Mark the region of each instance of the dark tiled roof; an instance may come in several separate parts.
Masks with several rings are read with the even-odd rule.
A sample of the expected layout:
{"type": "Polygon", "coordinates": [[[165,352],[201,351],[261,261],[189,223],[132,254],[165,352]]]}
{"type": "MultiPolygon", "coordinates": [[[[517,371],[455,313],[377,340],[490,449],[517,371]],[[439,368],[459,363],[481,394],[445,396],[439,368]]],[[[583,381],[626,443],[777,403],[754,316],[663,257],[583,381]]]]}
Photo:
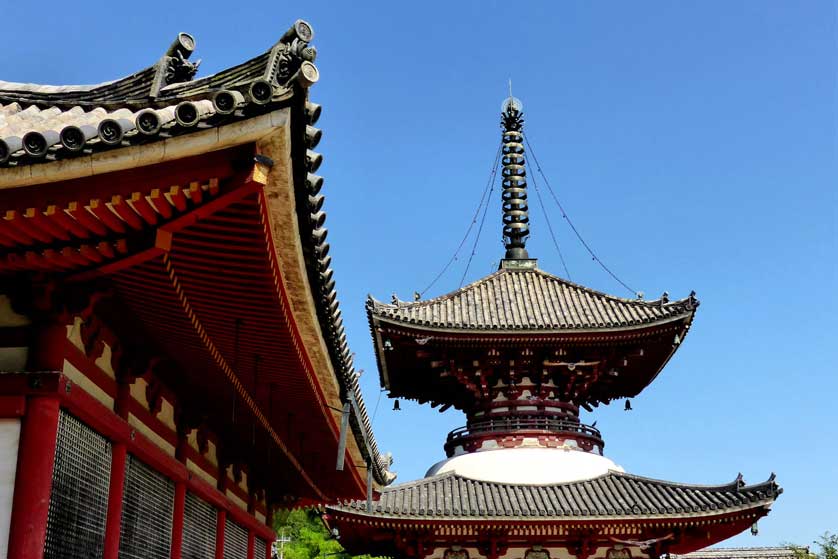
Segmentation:
{"type": "Polygon", "coordinates": [[[672,302],[666,298],[650,301],[614,297],[570,282],[537,269],[503,269],[445,296],[423,301],[384,304],[371,298],[367,302],[371,317],[409,324],[446,329],[548,331],[619,328],[651,324],[671,319],[691,317],[698,305],[694,295],[672,302]]]}
{"type": "MultiPolygon", "coordinates": [[[[408,518],[492,518],[496,519],[525,517],[534,519],[587,518],[622,516],[630,517],[703,515],[719,513],[734,509],[752,508],[770,505],[782,491],[772,477],[766,482],[749,486],[744,485],[739,478],[732,483],[718,486],[687,485],[614,472],[589,480],[550,485],[515,485],[473,480],[449,473],[391,487],[383,491],[379,500],[374,502],[372,514],[376,516],[408,518]]],[[[334,509],[341,511],[366,514],[366,501],[354,501],[334,509]]]]}
{"type": "MultiPolygon", "coordinates": [[[[314,35],[310,25],[299,19],[270,50],[241,64],[209,76],[193,80],[192,76],[198,67],[187,62],[195,41],[184,33],[156,64],[119,80],[88,86],[54,86],[0,82],[0,186],[3,182],[3,167],[16,167],[67,158],[144,143],[249,119],[290,105],[301,112],[304,104],[308,123],[314,124],[319,114],[319,106],[307,102],[307,89],[318,77],[313,62],[316,52],[308,43],[314,35]],[[101,132],[108,121],[116,127],[120,136],[116,142],[106,143],[101,132]],[[47,148],[41,155],[31,153],[38,142],[47,148]],[[69,132],[75,132],[81,143],[74,146],[69,132]],[[190,111],[195,117],[193,121],[183,121],[190,111]],[[28,134],[33,146],[25,145],[28,134]]],[[[372,462],[375,480],[385,486],[396,476],[389,471],[391,457],[379,452],[347,342],[326,240],[324,203],[319,191],[323,179],[315,174],[321,155],[303,148],[299,151],[306,159],[298,166],[304,170],[294,181],[298,205],[300,233],[306,258],[307,270],[323,333],[343,396],[353,395],[356,405],[350,416],[350,424],[364,459],[372,462]]],[[[298,143],[314,147],[319,139],[320,130],[307,125],[298,143]]]]}
{"type": "Polygon", "coordinates": [[[738,548],[710,548],[682,555],[672,555],[677,559],[795,559],[798,555],[798,551],[791,547],[740,547],[738,548]]]}
{"type": "Polygon", "coordinates": [[[195,45],[191,36],[181,33],[175,42],[157,63],[124,78],[90,86],[57,86],[0,82],[0,167],[24,165],[72,157],[100,150],[147,142],[244,119],[273,110],[287,103],[297,87],[306,88],[318,80],[318,72],[313,63],[317,51],[307,43],[314,35],[308,23],[298,20],[276,45],[266,52],[239,65],[210,76],[192,80],[198,65],[187,61],[195,45]]]}

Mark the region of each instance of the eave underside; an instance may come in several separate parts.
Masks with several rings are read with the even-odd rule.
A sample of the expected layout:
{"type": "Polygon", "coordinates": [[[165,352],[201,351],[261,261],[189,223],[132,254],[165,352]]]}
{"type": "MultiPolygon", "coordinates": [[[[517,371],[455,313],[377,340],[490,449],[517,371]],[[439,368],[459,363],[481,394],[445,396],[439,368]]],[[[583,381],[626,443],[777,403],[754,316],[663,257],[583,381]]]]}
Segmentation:
{"type": "MultiPolygon", "coordinates": [[[[38,237],[2,238],[2,271],[8,284],[47,282],[99,294],[93,313],[148,358],[162,359],[161,371],[180,399],[186,415],[205,418],[222,438],[226,461],[248,464],[255,482],[266,488],[273,499],[301,498],[319,502],[364,494],[366,482],[357,467],[335,473],[339,415],[328,408],[341,405],[334,370],[315,370],[298,332],[276,257],[264,187],[251,145],[162,166],[75,181],[0,191],[0,201],[6,209],[17,208],[23,221],[38,237]],[[59,227],[74,203],[88,220],[86,228],[70,218],[76,232],[59,227]],[[103,200],[100,213],[92,213],[90,200],[103,200]],[[159,190],[164,201],[157,207],[151,195],[159,190]],[[44,212],[45,203],[55,204],[57,212],[44,212]],[[182,178],[181,186],[171,190],[171,183],[182,178]],[[32,206],[38,211],[30,216],[24,212],[32,206]]],[[[358,443],[351,437],[347,448],[350,464],[363,463],[358,443]]],[[[276,168],[291,165],[285,159],[276,168]]]]}
{"type": "Polygon", "coordinates": [[[551,382],[562,389],[561,399],[594,406],[619,398],[634,397],[655,379],[687,335],[693,314],[670,319],[659,324],[604,331],[543,333],[509,332],[444,332],[419,326],[407,326],[373,318],[371,325],[383,388],[390,390],[390,395],[440,405],[449,404],[466,411],[484,396],[479,389],[480,385],[492,386],[499,380],[507,382],[511,372],[519,382],[524,376],[537,384],[551,382]]]}

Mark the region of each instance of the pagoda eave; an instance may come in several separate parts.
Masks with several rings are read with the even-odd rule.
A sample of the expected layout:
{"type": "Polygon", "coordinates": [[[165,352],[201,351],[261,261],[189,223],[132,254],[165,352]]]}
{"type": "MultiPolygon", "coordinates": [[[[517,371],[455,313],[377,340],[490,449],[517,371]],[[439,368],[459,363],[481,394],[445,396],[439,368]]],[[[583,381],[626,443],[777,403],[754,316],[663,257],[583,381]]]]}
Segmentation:
{"type": "MultiPolygon", "coordinates": [[[[639,556],[657,556],[665,552],[686,553],[723,540],[749,527],[768,513],[772,504],[782,492],[772,478],[760,484],[745,486],[739,478],[732,484],[713,486],[681,484],[613,472],[600,477],[552,485],[524,485],[481,481],[450,474],[445,474],[384,489],[378,500],[368,504],[362,501],[327,507],[327,524],[338,528],[343,546],[352,554],[365,550],[389,555],[404,554],[406,547],[420,545],[426,550],[425,557],[437,557],[437,552],[466,541],[479,546],[495,540],[512,557],[536,544],[544,548],[565,549],[573,556],[588,557],[597,549],[616,546],[634,547],[639,556]]],[[[491,557],[485,550],[477,552],[480,556],[491,557]]]]}
{"type": "Polygon", "coordinates": [[[586,371],[595,376],[593,402],[636,396],[655,379],[686,337],[694,317],[694,311],[653,324],[646,324],[618,330],[582,331],[570,330],[531,333],[515,331],[441,332],[419,325],[406,325],[376,318],[370,318],[382,386],[390,391],[391,396],[396,397],[451,404],[458,409],[466,409],[472,404],[469,396],[453,398],[449,383],[438,377],[452,374],[455,367],[457,375],[488,374],[495,380],[504,376],[503,370],[517,367],[536,368],[534,372],[540,379],[542,371],[559,384],[559,379],[586,371]]]}

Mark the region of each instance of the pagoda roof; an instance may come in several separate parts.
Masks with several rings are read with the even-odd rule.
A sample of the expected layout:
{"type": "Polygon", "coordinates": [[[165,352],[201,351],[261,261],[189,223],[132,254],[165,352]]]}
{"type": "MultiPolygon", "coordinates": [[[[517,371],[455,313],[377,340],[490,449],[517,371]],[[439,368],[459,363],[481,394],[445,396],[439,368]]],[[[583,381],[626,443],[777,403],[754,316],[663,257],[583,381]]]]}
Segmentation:
{"type": "Polygon", "coordinates": [[[412,302],[396,301],[392,304],[383,303],[370,297],[367,304],[370,318],[425,329],[456,331],[479,331],[551,333],[566,331],[578,331],[628,329],[683,319],[691,320],[699,301],[693,296],[670,302],[666,297],[655,300],[629,299],[616,297],[576,284],[538,269],[524,269],[504,268],[455,291],[437,298],[412,302]]]}
{"type": "Polygon", "coordinates": [[[734,482],[721,485],[692,485],[670,482],[612,471],[602,476],[588,480],[546,485],[508,484],[475,480],[463,477],[452,472],[386,488],[382,491],[380,499],[372,503],[372,510],[368,513],[366,501],[353,501],[341,506],[330,508],[338,512],[388,518],[427,520],[434,519],[487,520],[564,520],[662,517],[704,516],[770,506],[782,492],[772,476],[766,482],[746,486],[739,476],[734,482]]]}
{"type": "Polygon", "coordinates": [[[297,88],[303,91],[318,80],[318,71],[312,62],[317,50],[307,45],[314,33],[308,23],[298,20],[289,32],[267,51],[238,65],[204,77],[193,79],[199,65],[188,60],[195,46],[194,38],[182,32],[166,53],[155,63],[126,77],[93,85],[47,85],[0,81],[0,174],[4,167],[23,167],[60,160],[85,157],[98,152],[158,141],[251,118],[288,105],[297,88]],[[193,103],[192,107],[178,108],[184,102],[193,103]]]}
{"type": "Polygon", "coordinates": [[[778,547],[746,547],[724,548],[709,548],[698,551],[685,554],[673,555],[676,559],[796,559],[799,555],[799,551],[793,547],[782,546],[778,547]]]}

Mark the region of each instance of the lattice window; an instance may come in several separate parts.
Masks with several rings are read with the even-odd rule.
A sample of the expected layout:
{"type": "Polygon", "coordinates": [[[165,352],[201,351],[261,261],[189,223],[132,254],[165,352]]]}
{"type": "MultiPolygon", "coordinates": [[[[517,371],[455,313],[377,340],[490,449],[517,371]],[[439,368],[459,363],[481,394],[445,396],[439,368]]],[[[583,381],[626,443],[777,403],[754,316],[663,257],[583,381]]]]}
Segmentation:
{"type": "Polygon", "coordinates": [[[224,559],[246,559],[248,546],[248,532],[245,528],[228,518],[225,525],[224,544],[224,559]]]}
{"type": "Polygon", "coordinates": [[[215,556],[215,548],[217,517],[217,509],[191,493],[187,493],[185,497],[182,554],[182,559],[207,559],[215,556]]]}
{"type": "Polygon", "coordinates": [[[62,410],[60,413],[44,552],[44,559],[77,559],[102,556],[103,548],[111,464],[111,446],[107,439],[62,410]]]}
{"type": "Polygon", "coordinates": [[[255,541],[254,555],[254,559],[264,559],[266,556],[267,548],[267,544],[264,539],[256,538],[255,541]]]}
{"type": "Polygon", "coordinates": [[[126,477],[123,498],[123,507],[119,553],[120,559],[168,559],[170,555],[170,547],[174,492],[173,482],[129,454],[126,466],[126,477]]]}

